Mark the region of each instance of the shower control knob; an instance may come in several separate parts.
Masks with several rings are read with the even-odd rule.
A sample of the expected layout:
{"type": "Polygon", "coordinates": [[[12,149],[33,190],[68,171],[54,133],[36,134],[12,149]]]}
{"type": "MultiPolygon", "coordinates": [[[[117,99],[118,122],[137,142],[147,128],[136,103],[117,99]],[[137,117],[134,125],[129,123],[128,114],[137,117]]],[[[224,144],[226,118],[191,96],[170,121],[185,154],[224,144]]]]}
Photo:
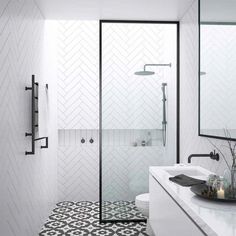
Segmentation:
{"type": "Polygon", "coordinates": [[[89,141],[91,144],[95,142],[94,141],[92,137],[89,141]]]}
{"type": "Polygon", "coordinates": [[[82,145],[83,144],[85,143],[85,139],[83,137],[81,140],[82,145]]]}

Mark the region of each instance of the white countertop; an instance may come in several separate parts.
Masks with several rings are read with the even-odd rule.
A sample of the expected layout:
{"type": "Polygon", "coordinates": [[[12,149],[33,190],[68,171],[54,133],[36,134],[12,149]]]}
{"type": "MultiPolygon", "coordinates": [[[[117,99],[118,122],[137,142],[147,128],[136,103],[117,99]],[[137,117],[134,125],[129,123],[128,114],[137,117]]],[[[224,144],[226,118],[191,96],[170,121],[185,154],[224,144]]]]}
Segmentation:
{"type": "Polygon", "coordinates": [[[202,176],[194,176],[194,178],[205,179],[205,177],[212,173],[198,166],[172,166],[168,167],[150,167],[149,172],[176,201],[187,213],[192,219],[207,235],[211,236],[215,235],[222,236],[236,236],[236,203],[227,203],[210,201],[196,196],[191,192],[189,187],[183,187],[172,182],[168,178],[172,176],[166,171],[171,170],[186,170],[186,168],[195,170],[196,169],[205,174],[202,176]]]}

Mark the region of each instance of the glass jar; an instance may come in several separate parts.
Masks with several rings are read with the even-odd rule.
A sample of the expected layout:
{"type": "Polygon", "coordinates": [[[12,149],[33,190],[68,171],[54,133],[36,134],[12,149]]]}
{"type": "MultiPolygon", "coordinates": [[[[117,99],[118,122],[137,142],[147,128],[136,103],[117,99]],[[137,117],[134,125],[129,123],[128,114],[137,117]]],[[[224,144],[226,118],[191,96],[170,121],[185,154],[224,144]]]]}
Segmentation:
{"type": "Polygon", "coordinates": [[[236,196],[235,196],[236,194],[236,167],[235,163],[234,163],[231,168],[231,189],[234,199],[236,196]]]}
{"type": "Polygon", "coordinates": [[[225,170],[224,175],[224,179],[226,179],[228,183],[229,196],[232,198],[236,198],[236,166],[234,162],[233,165],[232,165],[230,170],[225,170]]]}
{"type": "Polygon", "coordinates": [[[219,178],[219,176],[212,174],[211,173],[208,177],[206,182],[207,186],[212,187],[213,187],[215,180],[219,178]]]}

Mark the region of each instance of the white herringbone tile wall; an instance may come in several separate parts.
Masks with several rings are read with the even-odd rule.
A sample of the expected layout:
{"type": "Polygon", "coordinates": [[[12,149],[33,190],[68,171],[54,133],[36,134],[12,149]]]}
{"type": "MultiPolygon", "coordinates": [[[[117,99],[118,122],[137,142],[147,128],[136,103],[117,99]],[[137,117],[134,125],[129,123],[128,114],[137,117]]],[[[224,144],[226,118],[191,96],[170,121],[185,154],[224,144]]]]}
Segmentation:
{"type": "MultiPolygon", "coordinates": [[[[181,76],[180,83],[180,154],[181,162],[187,162],[187,157],[193,153],[208,153],[214,149],[207,139],[198,136],[198,1],[196,0],[181,20],[180,25],[180,33],[181,37],[180,42],[180,54],[181,58],[180,62],[180,72],[181,76]]],[[[220,174],[223,174],[223,172],[226,167],[224,162],[222,159],[218,162],[205,158],[193,158],[193,164],[200,165],[220,174]]],[[[227,144],[223,141],[220,141],[215,139],[211,139],[218,147],[222,148],[223,152],[230,158],[227,148],[222,147],[222,144],[227,144]]]]}
{"type": "MultiPolygon", "coordinates": [[[[30,92],[25,91],[25,86],[30,86],[31,82],[31,74],[35,74],[40,87],[40,106],[39,110],[40,120],[44,120],[44,126],[49,128],[52,124],[53,118],[51,113],[50,106],[52,99],[45,105],[46,97],[44,86],[47,80],[42,77],[42,68],[44,25],[44,20],[37,6],[33,0],[2,0],[0,6],[0,99],[1,103],[0,108],[0,203],[0,236],[36,236],[56,199],[56,145],[52,140],[56,139],[56,131],[50,130],[44,135],[49,135],[49,149],[40,150],[38,142],[35,156],[25,156],[25,151],[30,149],[30,138],[25,136],[25,132],[29,132],[31,125],[31,101],[30,92]],[[48,106],[47,115],[42,107],[48,106]]],[[[50,96],[51,92],[47,94],[50,96]]]]}
{"type": "Polygon", "coordinates": [[[161,140],[158,146],[134,147],[131,146],[127,147],[107,147],[103,148],[103,163],[102,161],[103,173],[102,177],[103,183],[102,188],[103,196],[103,200],[109,201],[124,200],[134,201],[135,197],[140,194],[145,193],[149,191],[148,184],[148,178],[149,166],[173,165],[175,161],[174,159],[168,159],[166,155],[166,150],[162,145],[161,140]]]}
{"type": "Polygon", "coordinates": [[[98,200],[99,184],[99,174],[98,167],[99,169],[98,150],[98,146],[86,147],[85,148],[80,146],[71,145],[69,146],[59,146],[58,149],[58,197],[60,201],[79,201],[84,200],[93,201],[98,200]]]}
{"type": "Polygon", "coordinates": [[[56,36],[58,52],[58,129],[98,129],[99,111],[98,113],[99,103],[99,81],[98,76],[99,62],[99,26],[98,21],[58,21],[55,25],[57,28],[57,32],[56,36]]]}
{"type": "MultiPolygon", "coordinates": [[[[224,134],[222,128],[228,128],[231,132],[232,137],[235,131],[236,121],[236,106],[235,102],[236,80],[235,81],[236,69],[235,65],[236,57],[236,27],[233,25],[201,25],[201,69],[207,73],[201,77],[201,128],[209,130],[209,128],[212,135],[214,130],[218,130],[218,133],[224,134]]],[[[209,131],[205,132],[209,134],[209,131]]]]}
{"type": "MultiPolygon", "coordinates": [[[[104,80],[107,85],[103,92],[104,124],[103,122],[104,134],[108,136],[103,138],[104,144],[110,146],[105,150],[104,157],[105,162],[112,163],[115,171],[112,178],[107,175],[108,179],[113,179],[113,184],[117,184],[116,192],[111,190],[114,186],[106,186],[107,200],[122,199],[133,199],[136,193],[147,191],[148,183],[148,165],[155,165],[165,163],[174,163],[175,151],[175,126],[175,99],[176,51],[176,27],[172,25],[141,25],[137,24],[129,27],[120,25],[119,31],[115,32],[114,26],[104,32],[104,80]],[[154,139],[159,140],[162,117],[162,100],[161,82],[168,82],[168,113],[172,119],[167,121],[169,126],[168,134],[170,150],[168,154],[159,142],[155,147],[141,148],[130,147],[134,142],[146,135],[148,127],[153,130],[152,135],[154,139]],[[169,63],[173,63],[171,68],[158,68],[158,75],[145,78],[134,76],[134,71],[142,69],[145,63],[169,63]],[[140,170],[145,166],[145,174],[141,187],[136,189],[138,180],[143,176],[144,171],[140,170]],[[129,169],[125,167],[127,157],[129,157],[129,169]],[[136,170],[139,175],[132,173],[131,169],[136,170]],[[128,195],[126,189],[130,189],[134,188],[128,195]],[[170,159],[163,154],[169,155],[170,159]]],[[[77,201],[82,200],[98,200],[99,176],[98,148],[99,92],[99,21],[50,21],[51,27],[57,31],[52,36],[57,44],[57,48],[58,110],[58,131],[59,137],[58,160],[58,195],[60,201],[67,200],[77,201]],[[81,144],[81,138],[85,138],[85,143],[81,144]],[[94,143],[88,143],[92,136],[94,143]]]]}
{"type": "Polygon", "coordinates": [[[99,175],[98,152],[98,132],[99,110],[99,70],[99,21],[45,21],[51,30],[50,35],[52,41],[56,42],[56,48],[55,57],[57,64],[57,103],[58,113],[57,122],[59,138],[58,155],[58,197],[59,201],[67,200],[76,201],[85,200],[98,201],[99,175]],[[81,141],[82,137],[86,139],[86,143],[82,145],[81,141]],[[94,138],[94,144],[89,143],[90,138],[94,138]],[[52,33],[53,29],[56,32],[52,33]]]}
{"type": "Polygon", "coordinates": [[[166,82],[165,71],[170,71],[170,67],[164,68],[151,68],[158,73],[147,77],[134,75],[134,72],[142,70],[145,63],[165,63],[165,25],[148,24],[108,23],[103,25],[102,30],[103,37],[102,46],[102,72],[103,76],[102,89],[102,123],[103,129],[160,129],[162,125],[162,102],[161,83],[166,82]]]}
{"type": "MultiPolygon", "coordinates": [[[[168,131],[170,131],[169,125],[175,124],[175,115],[171,117],[169,113],[175,111],[175,105],[176,55],[176,25],[153,24],[105,23],[102,28],[102,114],[103,140],[109,139],[113,138],[113,143],[117,139],[122,139],[122,133],[126,133],[129,130],[134,131],[134,141],[143,140],[148,140],[147,136],[148,130],[154,131],[162,128],[163,111],[161,83],[167,83],[167,112],[168,131]],[[156,63],[172,63],[172,67],[147,68],[156,72],[153,76],[138,76],[133,73],[142,70],[145,64],[154,64],[156,63]],[[145,131],[138,136],[138,130],[145,131]]],[[[168,135],[168,144],[165,149],[159,139],[157,146],[133,147],[131,141],[128,146],[108,146],[103,142],[102,153],[102,164],[103,200],[113,201],[116,200],[134,200],[137,195],[143,193],[148,192],[148,166],[168,164],[170,165],[175,163],[175,142],[171,142],[168,135]],[[172,156],[168,156],[167,150],[173,148],[174,152],[172,156]]],[[[171,129],[172,135],[175,136],[175,129],[171,129]]]]}
{"type": "MultiPolygon", "coordinates": [[[[102,89],[102,123],[103,129],[161,129],[162,125],[162,98],[161,85],[164,81],[168,83],[167,91],[171,93],[175,90],[170,90],[169,86],[175,81],[175,76],[173,72],[175,72],[175,50],[172,50],[172,46],[176,44],[175,37],[176,25],[151,24],[107,23],[102,26],[102,72],[103,76],[102,89]],[[153,67],[148,69],[156,72],[156,74],[149,76],[138,76],[133,73],[142,70],[144,65],[149,63],[171,63],[173,67],[161,67],[157,68],[153,67]],[[170,39],[168,33],[173,37],[170,39]]],[[[168,98],[168,104],[172,102],[168,98]]]]}

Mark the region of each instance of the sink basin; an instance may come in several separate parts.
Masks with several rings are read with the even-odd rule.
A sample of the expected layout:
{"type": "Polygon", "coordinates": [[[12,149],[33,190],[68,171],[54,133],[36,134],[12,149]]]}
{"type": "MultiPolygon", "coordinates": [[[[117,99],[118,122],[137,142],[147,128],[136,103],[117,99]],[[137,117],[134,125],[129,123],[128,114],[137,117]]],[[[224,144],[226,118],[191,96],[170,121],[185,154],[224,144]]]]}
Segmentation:
{"type": "Polygon", "coordinates": [[[169,177],[171,177],[182,174],[192,177],[197,179],[206,180],[209,175],[214,173],[206,169],[199,166],[193,166],[182,164],[177,164],[174,166],[168,166],[154,167],[150,167],[150,171],[152,175],[155,175],[157,173],[158,176],[162,175],[164,179],[169,179],[169,177]]]}
{"type": "Polygon", "coordinates": [[[189,169],[185,168],[187,169],[183,169],[177,170],[178,169],[172,170],[166,170],[166,172],[172,176],[181,175],[179,174],[184,174],[188,176],[205,176],[206,174],[206,173],[199,171],[201,170],[193,169],[189,169]]]}

